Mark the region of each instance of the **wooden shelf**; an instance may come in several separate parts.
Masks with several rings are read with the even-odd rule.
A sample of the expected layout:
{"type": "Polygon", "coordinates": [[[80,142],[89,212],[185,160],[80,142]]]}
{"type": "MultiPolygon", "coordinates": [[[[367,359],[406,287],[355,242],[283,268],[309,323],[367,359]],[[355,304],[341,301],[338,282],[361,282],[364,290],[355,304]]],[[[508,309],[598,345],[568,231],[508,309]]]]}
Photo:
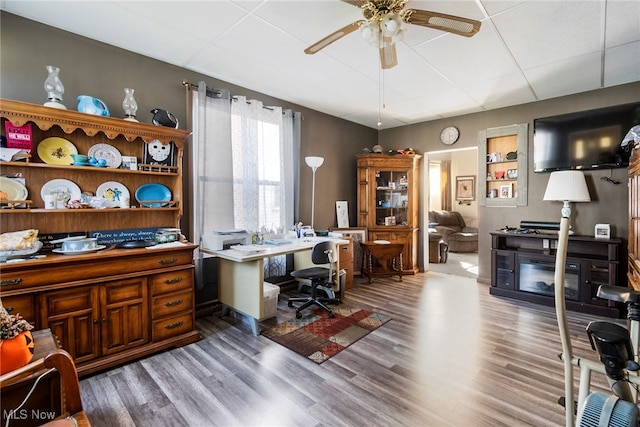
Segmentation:
{"type": "Polygon", "coordinates": [[[190,133],[184,130],[167,128],[144,123],[126,121],[122,119],[92,115],[70,110],[57,109],[40,105],[5,99],[0,99],[0,111],[3,117],[10,120],[12,124],[19,127],[29,122],[34,123],[41,131],[47,131],[56,126],[61,128],[66,134],[70,134],[77,130],[83,131],[86,135],[91,137],[101,133],[111,140],[115,139],[119,136],[124,136],[128,142],[140,138],[148,143],[154,140],[158,140],[164,143],[173,142],[182,148],[184,140],[190,133]]]}

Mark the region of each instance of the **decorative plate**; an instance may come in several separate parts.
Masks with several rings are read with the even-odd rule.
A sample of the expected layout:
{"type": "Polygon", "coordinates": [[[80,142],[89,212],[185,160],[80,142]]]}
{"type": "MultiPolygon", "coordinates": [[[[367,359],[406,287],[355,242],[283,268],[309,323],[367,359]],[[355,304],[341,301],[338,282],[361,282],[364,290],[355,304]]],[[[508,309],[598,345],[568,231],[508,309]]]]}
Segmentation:
{"type": "Polygon", "coordinates": [[[26,187],[19,182],[13,179],[4,176],[0,176],[0,200],[4,199],[11,200],[26,200],[28,196],[28,191],[26,187]]]}
{"type": "Polygon", "coordinates": [[[167,202],[171,200],[172,194],[168,187],[155,183],[149,183],[141,186],[135,191],[135,199],[145,207],[159,207],[166,206],[168,203],[144,203],[147,202],[167,202]]]}
{"type": "Polygon", "coordinates": [[[121,165],[122,161],[122,157],[120,152],[114,147],[110,145],[106,144],[96,144],[89,148],[88,155],[97,159],[103,159],[107,162],[106,166],[112,168],[117,168],[121,165]]]}
{"type": "Polygon", "coordinates": [[[122,201],[129,207],[130,194],[129,191],[125,185],[121,183],[113,181],[108,181],[99,186],[96,191],[96,197],[102,197],[105,201],[105,207],[112,208],[121,206],[122,201]]]}
{"type": "Polygon", "coordinates": [[[54,195],[58,206],[68,200],[81,200],[81,190],[74,182],[64,179],[53,179],[53,180],[46,182],[41,189],[41,195],[44,200],[44,195],[54,195]]]}
{"type": "Polygon", "coordinates": [[[74,162],[71,157],[71,154],[78,154],[77,148],[69,141],[63,138],[57,137],[50,137],[43,140],[38,144],[37,149],[38,155],[42,161],[48,164],[69,165],[74,162]]]}
{"type": "Polygon", "coordinates": [[[61,254],[70,255],[76,255],[90,253],[98,251],[106,248],[106,245],[99,245],[95,247],[90,249],[86,249],[75,251],[64,251],[61,249],[53,249],[52,252],[61,254]]]}
{"type": "Polygon", "coordinates": [[[148,240],[144,240],[128,241],[122,242],[116,245],[116,247],[121,248],[142,248],[152,246],[154,246],[158,243],[153,240],[150,240],[146,239],[148,240]]]}

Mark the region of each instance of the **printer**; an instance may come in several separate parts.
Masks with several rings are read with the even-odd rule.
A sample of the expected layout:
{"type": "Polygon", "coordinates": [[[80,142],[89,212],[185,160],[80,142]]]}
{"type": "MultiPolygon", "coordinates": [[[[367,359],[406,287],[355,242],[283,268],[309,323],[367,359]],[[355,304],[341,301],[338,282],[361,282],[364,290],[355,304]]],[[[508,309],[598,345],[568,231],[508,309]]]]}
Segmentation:
{"type": "Polygon", "coordinates": [[[223,250],[235,245],[250,245],[252,242],[252,235],[245,230],[232,230],[228,231],[215,231],[208,233],[204,233],[201,239],[201,245],[202,249],[212,251],[223,250]]]}

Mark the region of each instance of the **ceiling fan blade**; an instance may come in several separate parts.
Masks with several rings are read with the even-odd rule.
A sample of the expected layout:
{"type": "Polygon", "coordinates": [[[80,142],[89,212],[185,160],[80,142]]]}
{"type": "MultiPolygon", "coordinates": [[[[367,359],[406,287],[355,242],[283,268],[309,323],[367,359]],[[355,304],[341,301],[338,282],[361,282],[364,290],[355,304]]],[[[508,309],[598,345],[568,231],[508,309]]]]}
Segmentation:
{"type": "Polygon", "coordinates": [[[391,37],[383,37],[383,45],[380,49],[380,53],[381,69],[389,69],[395,67],[398,63],[395,43],[392,41],[391,37]]]}
{"type": "Polygon", "coordinates": [[[304,52],[307,54],[314,54],[332,43],[349,34],[360,28],[360,26],[366,21],[360,20],[352,23],[340,29],[325,37],[319,41],[305,49],[304,52]]]}
{"type": "Polygon", "coordinates": [[[402,14],[402,20],[408,23],[436,29],[468,37],[475,35],[479,30],[481,25],[480,21],[470,19],[441,13],[414,9],[407,9],[402,14]]]}

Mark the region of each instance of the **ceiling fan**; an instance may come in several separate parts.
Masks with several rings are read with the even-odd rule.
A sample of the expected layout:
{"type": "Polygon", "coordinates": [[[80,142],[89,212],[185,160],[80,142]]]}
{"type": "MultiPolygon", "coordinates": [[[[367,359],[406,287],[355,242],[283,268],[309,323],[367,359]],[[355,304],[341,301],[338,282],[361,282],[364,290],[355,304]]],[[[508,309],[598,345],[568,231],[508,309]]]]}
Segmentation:
{"type": "Polygon", "coordinates": [[[358,20],[334,32],[307,48],[304,52],[308,54],[314,54],[334,42],[360,28],[363,37],[373,44],[379,47],[381,66],[384,70],[397,66],[397,57],[395,43],[404,30],[401,26],[402,22],[435,29],[468,37],[472,36],[480,30],[481,22],[476,20],[430,11],[415,9],[409,9],[403,10],[407,0],[340,0],[362,9],[365,20],[358,20]]]}

